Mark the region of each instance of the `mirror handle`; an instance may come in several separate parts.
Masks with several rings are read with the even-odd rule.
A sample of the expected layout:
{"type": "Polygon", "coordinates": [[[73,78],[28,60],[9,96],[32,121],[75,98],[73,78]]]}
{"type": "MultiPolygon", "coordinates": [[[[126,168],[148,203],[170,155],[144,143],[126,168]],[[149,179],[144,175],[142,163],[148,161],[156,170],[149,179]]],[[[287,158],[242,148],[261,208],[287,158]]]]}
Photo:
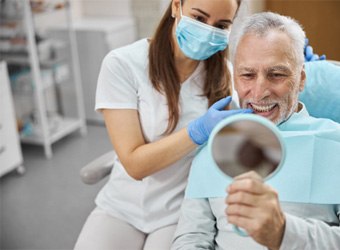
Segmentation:
{"type": "Polygon", "coordinates": [[[236,232],[239,236],[246,237],[248,237],[249,236],[245,230],[241,228],[240,228],[237,226],[233,225],[233,229],[235,233],[236,232]]]}

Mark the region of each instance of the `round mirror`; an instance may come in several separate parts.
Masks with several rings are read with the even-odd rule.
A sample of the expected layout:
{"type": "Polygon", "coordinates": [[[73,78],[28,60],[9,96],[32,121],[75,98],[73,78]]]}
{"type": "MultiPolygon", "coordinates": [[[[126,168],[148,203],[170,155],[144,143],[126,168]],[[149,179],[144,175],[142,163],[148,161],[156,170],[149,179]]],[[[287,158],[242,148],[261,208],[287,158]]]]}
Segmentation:
{"type": "Polygon", "coordinates": [[[209,141],[209,148],[211,155],[214,160],[217,167],[226,175],[231,178],[249,171],[255,171],[266,180],[277,172],[282,164],[284,156],[284,150],[283,143],[277,128],[271,121],[260,116],[251,114],[244,114],[228,118],[221,122],[213,131],[209,141]]]}
{"type": "MultiPolygon", "coordinates": [[[[233,178],[241,174],[251,171],[257,172],[260,176],[266,180],[275,175],[279,170],[284,161],[285,155],[284,145],[277,127],[269,120],[260,116],[252,114],[242,114],[233,116],[222,121],[214,128],[209,138],[208,144],[208,148],[215,164],[222,173],[229,178],[233,178]]],[[[248,236],[245,230],[236,226],[233,226],[235,232],[241,236],[248,236]]]]}

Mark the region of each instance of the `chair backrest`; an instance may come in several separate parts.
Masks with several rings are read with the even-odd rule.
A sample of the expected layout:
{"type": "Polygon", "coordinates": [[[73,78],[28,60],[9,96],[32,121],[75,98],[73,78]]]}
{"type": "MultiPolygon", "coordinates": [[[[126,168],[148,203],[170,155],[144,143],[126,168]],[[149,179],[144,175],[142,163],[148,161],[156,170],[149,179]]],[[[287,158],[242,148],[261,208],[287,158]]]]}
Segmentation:
{"type": "Polygon", "coordinates": [[[315,61],[311,62],[306,62],[305,65],[307,81],[306,82],[304,91],[300,93],[299,99],[306,105],[307,109],[312,116],[320,118],[328,118],[340,123],[340,62],[336,61],[315,61]]]}

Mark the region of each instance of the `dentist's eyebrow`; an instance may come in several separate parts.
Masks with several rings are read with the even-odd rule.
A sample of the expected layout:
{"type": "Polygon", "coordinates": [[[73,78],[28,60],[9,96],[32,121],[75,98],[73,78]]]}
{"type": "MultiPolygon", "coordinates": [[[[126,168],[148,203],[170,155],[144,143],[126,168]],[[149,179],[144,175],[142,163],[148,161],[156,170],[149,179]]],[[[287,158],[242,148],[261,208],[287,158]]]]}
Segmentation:
{"type": "Polygon", "coordinates": [[[195,10],[199,12],[209,18],[211,16],[209,14],[198,8],[192,8],[192,10],[195,10]]]}

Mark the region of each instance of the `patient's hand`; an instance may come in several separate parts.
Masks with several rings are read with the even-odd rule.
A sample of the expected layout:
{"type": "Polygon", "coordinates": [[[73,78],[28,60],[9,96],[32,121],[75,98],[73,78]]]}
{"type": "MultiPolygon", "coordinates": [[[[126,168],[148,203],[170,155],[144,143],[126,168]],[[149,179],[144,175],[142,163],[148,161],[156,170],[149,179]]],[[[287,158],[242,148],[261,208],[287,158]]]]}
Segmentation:
{"type": "Polygon", "coordinates": [[[280,206],[277,192],[272,188],[264,183],[262,178],[255,172],[251,171],[234,178],[234,182],[229,186],[227,192],[229,193],[226,199],[227,208],[226,208],[225,212],[228,218],[229,223],[233,224],[245,230],[254,240],[270,249],[279,249],[283,237],[285,226],[285,217],[280,206]]]}

